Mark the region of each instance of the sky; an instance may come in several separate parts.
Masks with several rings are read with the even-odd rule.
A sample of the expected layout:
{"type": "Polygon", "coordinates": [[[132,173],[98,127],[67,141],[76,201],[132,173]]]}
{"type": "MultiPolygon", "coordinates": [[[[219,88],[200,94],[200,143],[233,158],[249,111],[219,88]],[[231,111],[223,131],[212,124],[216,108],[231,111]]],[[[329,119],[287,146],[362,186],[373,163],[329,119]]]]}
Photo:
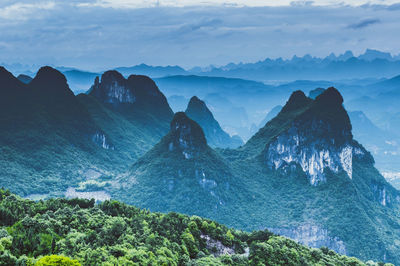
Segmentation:
{"type": "Polygon", "coordinates": [[[350,50],[357,54],[363,53],[367,48],[390,52],[396,55],[400,53],[400,1],[390,0],[347,0],[296,1],[278,0],[208,0],[203,1],[185,0],[8,0],[1,0],[0,5],[0,62],[7,64],[19,63],[29,65],[46,65],[67,66],[96,71],[119,66],[130,66],[143,63],[154,65],[179,65],[186,68],[197,66],[222,65],[232,62],[254,62],[268,58],[290,58],[294,55],[301,56],[307,54],[320,57],[328,56],[331,52],[338,54],[350,50]]]}

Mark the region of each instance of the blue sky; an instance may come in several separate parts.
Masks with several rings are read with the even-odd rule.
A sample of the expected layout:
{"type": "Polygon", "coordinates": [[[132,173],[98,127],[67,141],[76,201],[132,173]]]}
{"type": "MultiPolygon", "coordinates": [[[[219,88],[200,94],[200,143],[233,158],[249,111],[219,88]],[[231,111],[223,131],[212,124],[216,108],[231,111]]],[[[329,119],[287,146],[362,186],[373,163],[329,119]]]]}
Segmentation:
{"type": "Polygon", "coordinates": [[[341,53],[350,49],[356,54],[362,53],[368,48],[377,49],[395,54],[400,54],[400,19],[400,1],[365,1],[361,0],[349,1],[324,0],[320,1],[296,1],[256,0],[252,1],[236,0],[213,1],[173,0],[160,1],[150,0],[32,0],[20,1],[2,0],[0,4],[0,62],[43,65],[45,64],[71,66],[91,70],[97,70],[119,66],[128,66],[143,63],[154,65],[180,65],[187,68],[192,66],[221,65],[231,62],[254,62],[268,57],[275,58],[280,57],[289,58],[295,54],[300,56],[308,53],[315,56],[327,56],[330,52],[341,53]]]}

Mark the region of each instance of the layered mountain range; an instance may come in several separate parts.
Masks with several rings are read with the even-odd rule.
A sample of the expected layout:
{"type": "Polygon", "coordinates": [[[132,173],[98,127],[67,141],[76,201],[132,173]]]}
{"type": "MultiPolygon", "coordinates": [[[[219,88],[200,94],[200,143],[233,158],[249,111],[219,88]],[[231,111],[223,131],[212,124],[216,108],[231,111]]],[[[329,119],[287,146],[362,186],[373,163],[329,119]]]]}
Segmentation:
{"type": "Polygon", "coordinates": [[[22,82],[4,69],[0,69],[1,153],[0,162],[3,172],[0,177],[0,185],[24,196],[62,195],[67,191],[77,191],[72,196],[90,197],[101,193],[153,211],[175,211],[208,217],[243,230],[268,229],[314,247],[327,246],[339,252],[366,260],[370,259],[400,263],[398,239],[400,239],[400,193],[389,184],[375,168],[373,156],[353,138],[351,121],[343,105],[343,98],[337,89],[330,87],[309,98],[301,91],[293,92],[283,108],[243,145],[233,144],[235,140],[223,131],[203,101],[193,96],[185,112],[173,113],[166,99],[153,80],[145,76],[133,75],[126,78],[116,71],[108,71],[95,81],[88,93],[75,96],[69,88],[64,75],[49,67],[43,67],[31,81],[22,82]],[[229,149],[213,149],[213,147],[232,147],[229,149]]]}

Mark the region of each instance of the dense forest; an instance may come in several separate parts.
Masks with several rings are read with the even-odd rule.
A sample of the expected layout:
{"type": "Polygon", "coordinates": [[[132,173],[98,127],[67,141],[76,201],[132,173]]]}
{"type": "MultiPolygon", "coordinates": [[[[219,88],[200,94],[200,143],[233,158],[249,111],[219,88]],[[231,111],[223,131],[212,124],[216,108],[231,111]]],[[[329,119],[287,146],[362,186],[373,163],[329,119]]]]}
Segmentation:
{"type": "Polygon", "coordinates": [[[213,221],[195,216],[188,216],[176,213],[154,213],[112,200],[96,204],[94,200],[62,198],[36,202],[24,199],[5,190],[0,190],[0,265],[199,265],[383,265],[383,263],[363,262],[355,258],[338,254],[326,248],[315,249],[303,246],[293,241],[273,234],[267,231],[244,232],[229,228],[213,221]]]}

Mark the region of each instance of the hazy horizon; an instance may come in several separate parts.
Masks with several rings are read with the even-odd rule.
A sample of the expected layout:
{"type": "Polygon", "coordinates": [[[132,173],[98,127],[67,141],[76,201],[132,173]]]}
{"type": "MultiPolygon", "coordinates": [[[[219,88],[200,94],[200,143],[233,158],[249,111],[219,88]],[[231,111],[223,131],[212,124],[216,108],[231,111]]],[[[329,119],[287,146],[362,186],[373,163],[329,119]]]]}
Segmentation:
{"type": "Polygon", "coordinates": [[[254,62],[268,58],[290,58],[294,55],[301,56],[308,54],[318,57],[325,57],[331,53],[340,54],[350,49],[356,55],[361,54],[367,49],[375,49],[396,55],[400,53],[398,33],[400,9],[399,1],[282,1],[278,5],[273,1],[243,1],[237,0],[200,2],[188,0],[182,1],[104,1],[85,0],[63,1],[42,0],[22,1],[6,1],[0,4],[0,28],[2,32],[0,39],[0,62],[8,64],[19,63],[29,65],[42,65],[65,66],[94,71],[121,66],[131,66],[143,63],[150,65],[178,65],[187,69],[195,66],[224,65],[229,63],[254,62]]]}

